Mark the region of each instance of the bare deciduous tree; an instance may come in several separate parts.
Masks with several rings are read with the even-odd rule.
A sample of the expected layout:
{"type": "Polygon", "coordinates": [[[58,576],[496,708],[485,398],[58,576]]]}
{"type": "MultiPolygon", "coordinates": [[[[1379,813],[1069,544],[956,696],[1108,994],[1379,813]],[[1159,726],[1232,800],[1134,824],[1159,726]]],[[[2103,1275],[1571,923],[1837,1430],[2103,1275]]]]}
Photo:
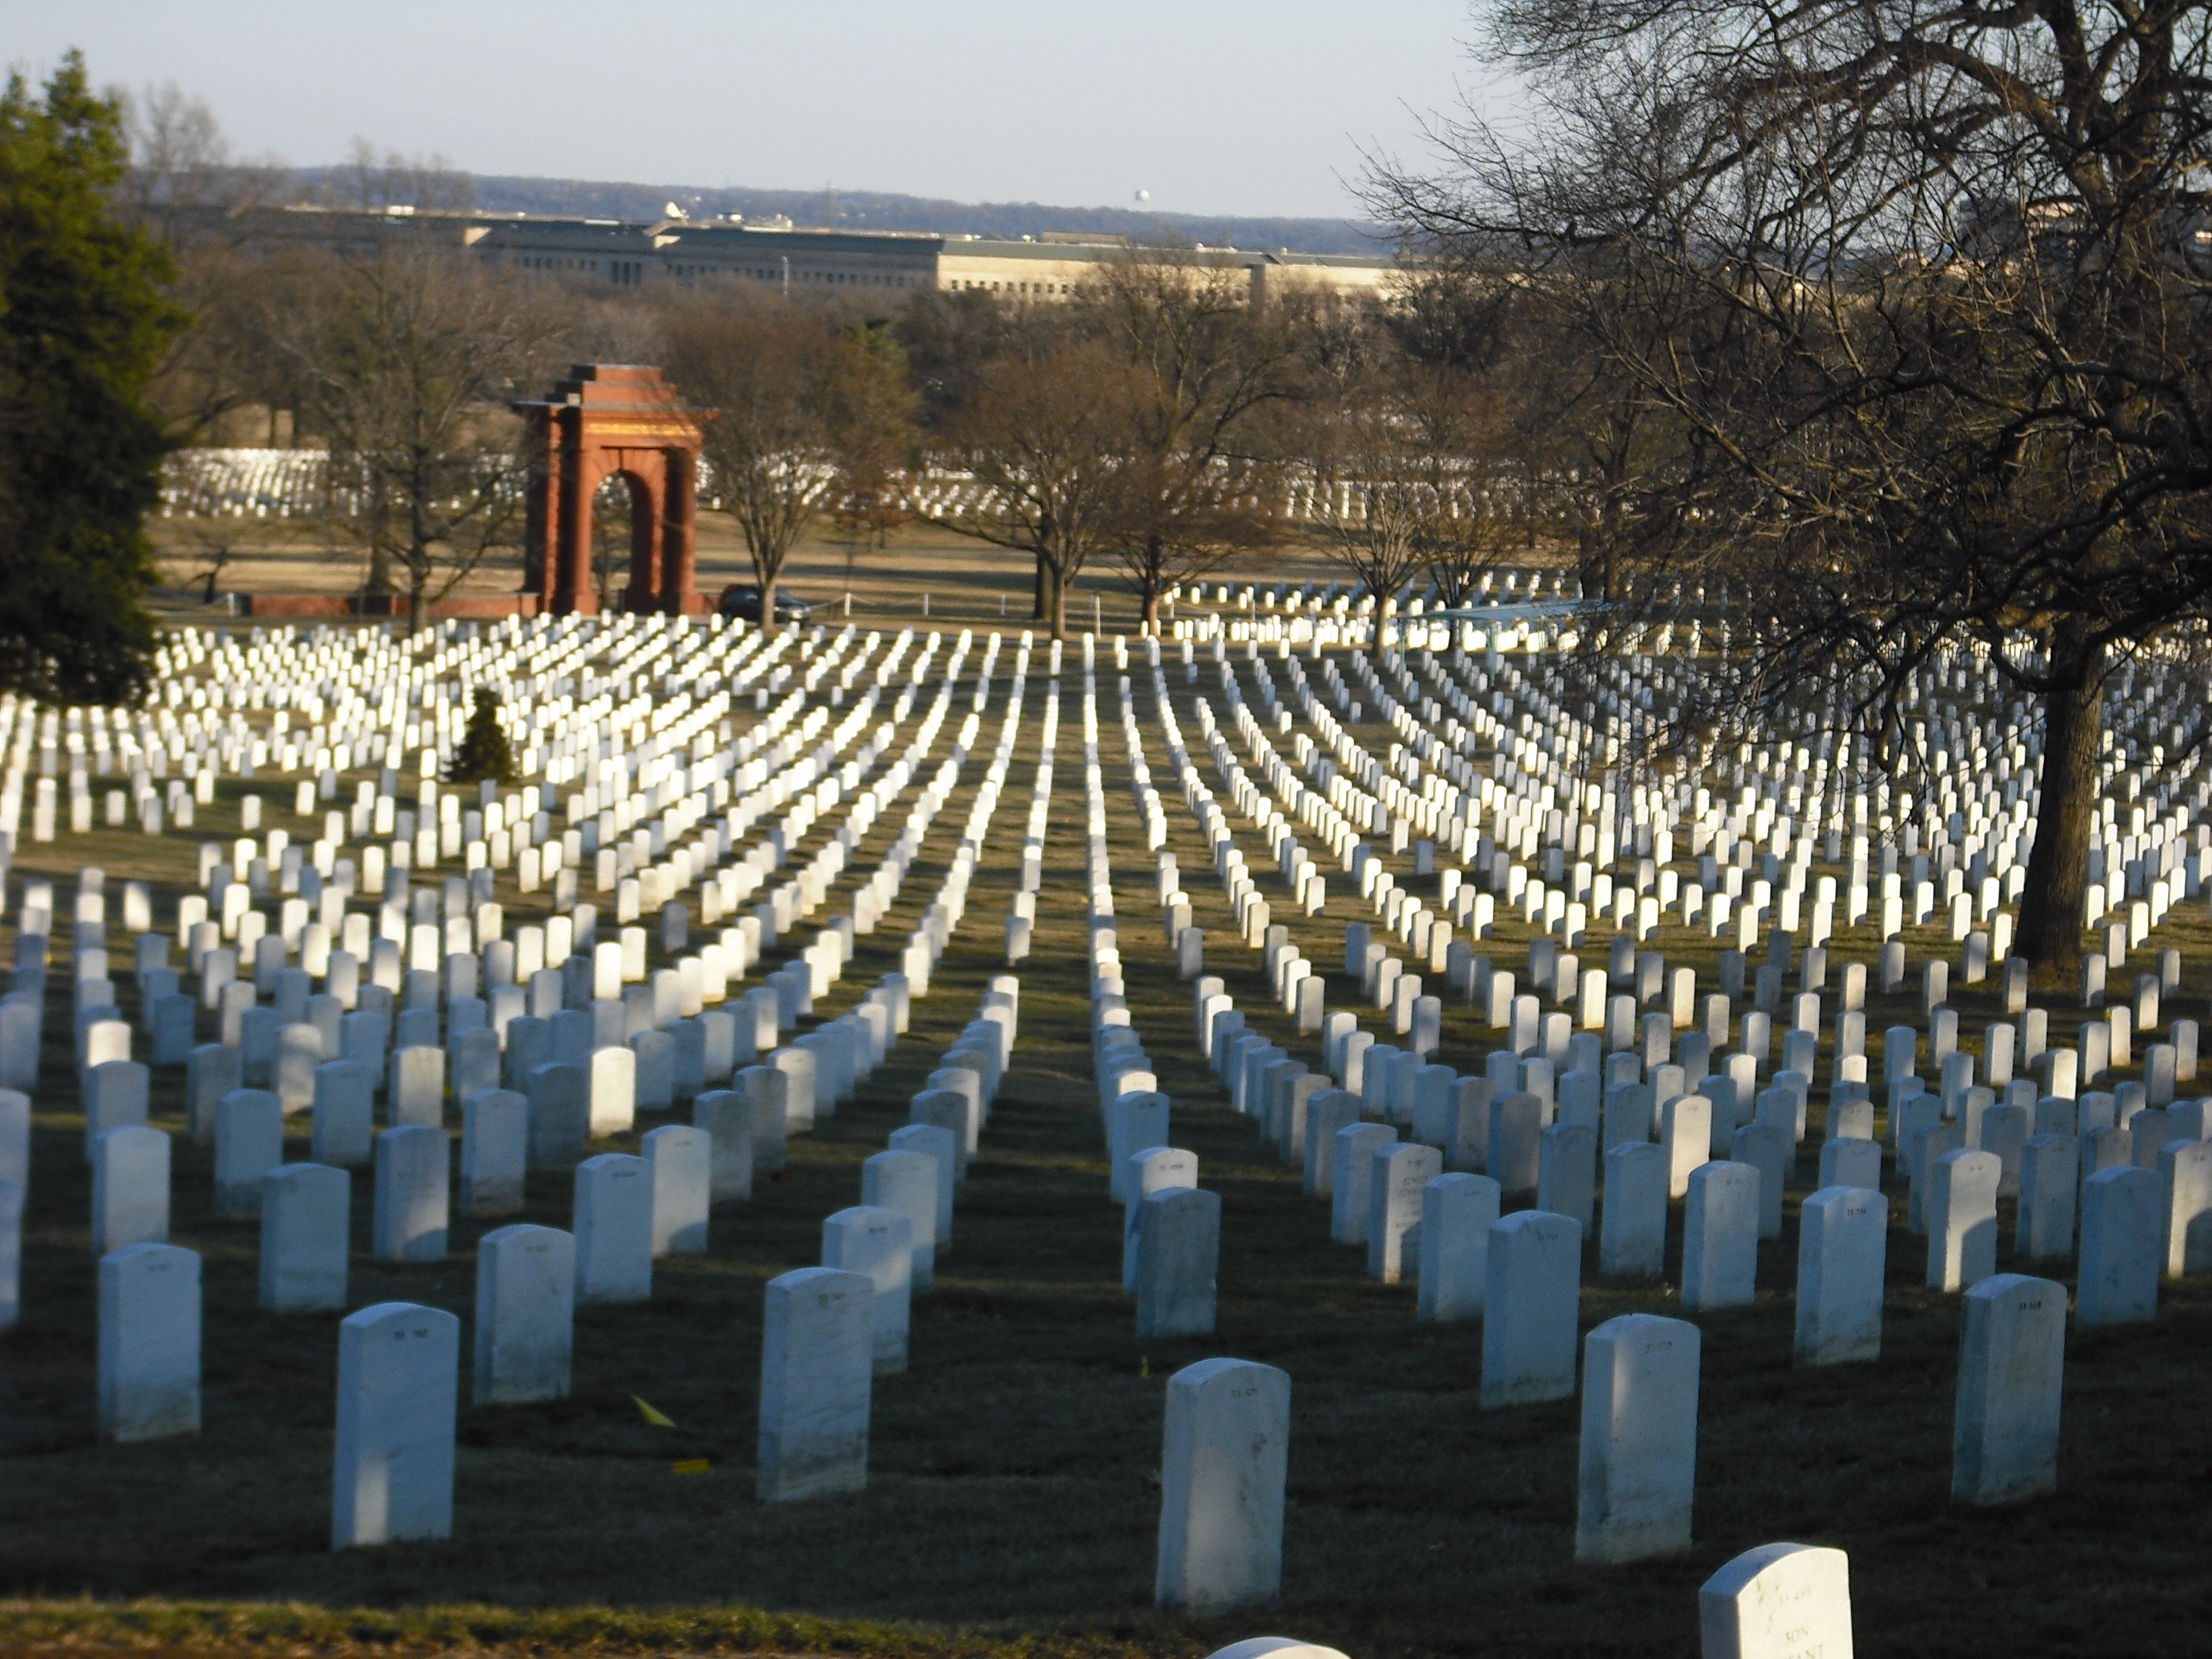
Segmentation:
{"type": "Polygon", "coordinates": [[[324,170],[319,179],[320,196],[332,205],[372,211],[466,211],[474,206],[473,178],[441,154],[408,155],[390,148],[380,154],[368,139],[356,137],[346,163],[324,170]]]}
{"type": "Polygon", "coordinates": [[[517,546],[523,510],[511,453],[514,429],[507,405],[550,372],[562,334],[558,319],[539,304],[541,295],[453,252],[408,239],[328,264],[322,281],[304,286],[297,310],[269,324],[298,373],[330,447],[329,489],[356,496],[330,515],[335,534],[363,546],[369,593],[392,592],[395,571],[405,587],[410,629],[420,625],[425,605],[443,596],[501,549],[517,546]]]}
{"type": "Polygon", "coordinates": [[[1376,604],[1378,625],[1393,613],[1400,592],[1431,562],[1436,523],[1441,515],[1437,481],[1445,459],[1419,443],[1402,386],[1390,374],[1376,373],[1346,381],[1310,410],[1304,425],[1303,457],[1310,501],[1305,512],[1328,554],[1376,604]]]}
{"type": "Polygon", "coordinates": [[[1282,466],[1263,452],[1262,415],[1292,394],[1296,353],[1293,321],[1279,313],[1255,312],[1248,302],[1248,279],[1242,269],[1203,255],[1150,250],[1105,265],[1095,293],[1079,302],[1079,313],[1128,364],[1126,507],[1129,515],[1114,551],[1139,601],[1144,629],[1158,633],[1163,598],[1170,591],[1278,544],[1282,466]]]}
{"type": "Polygon", "coordinates": [[[1672,579],[1724,579],[1761,628],[1757,648],[1725,665],[1721,692],[1740,710],[1772,711],[1819,674],[1839,689],[1852,721],[1896,746],[1913,677],[1946,647],[1973,645],[2042,712],[2046,747],[2018,946],[2048,987],[2075,975],[2107,672],[2127,653],[2197,634],[2212,612],[2212,292],[2201,169],[2212,122],[2212,33],[2202,8],[2178,3],[1992,8],[1931,0],[1819,0],[1758,9],[1707,0],[1516,0],[1495,13],[1492,52],[1527,71],[1538,112],[1522,144],[1468,118],[1439,126],[1445,164],[1437,174],[1382,168],[1377,199],[1430,242],[1514,260],[1576,323],[1602,370],[1665,431],[1643,450],[1637,511],[1615,517],[1601,540],[1655,593],[1672,579]]]}
{"type": "Polygon", "coordinates": [[[704,423],[703,456],[713,471],[713,496],[738,525],[756,573],[763,629],[774,629],[776,591],[789,554],[813,525],[856,492],[882,490],[890,457],[902,453],[908,439],[911,401],[896,351],[878,334],[846,326],[824,310],[761,296],[740,304],[702,301],[675,311],[666,325],[669,374],[695,407],[713,412],[704,423]]]}
{"type": "Polygon", "coordinates": [[[1067,592],[1089,561],[1120,544],[1130,516],[1131,472],[1127,446],[1133,397],[1133,380],[1125,357],[1097,342],[1071,337],[1056,327],[1025,352],[1004,354],[983,367],[969,398],[936,436],[937,459],[969,480],[936,515],[936,522],[985,542],[1030,554],[1038,571],[1041,621],[1055,637],[1066,636],[1067,592]]]}
{"type": "Polygon", "coordinates": [[[170,84],[146,88],[124,100],[131,164],[113,200],[118,217],[145,228],[167,248],[173,264],[170,294],[193,320],[173,342],[150,392],[151,400],[186,441],[201,441],[225,416],[257,403],[273,408],[289,401],[281,361],[271,349],[261,322],[297,274],[297,258],[258,257],[246,247],[254,212],[279,197],[288,175],[274,161],[247,161],[236,157],[208,106],[170,84]]]}

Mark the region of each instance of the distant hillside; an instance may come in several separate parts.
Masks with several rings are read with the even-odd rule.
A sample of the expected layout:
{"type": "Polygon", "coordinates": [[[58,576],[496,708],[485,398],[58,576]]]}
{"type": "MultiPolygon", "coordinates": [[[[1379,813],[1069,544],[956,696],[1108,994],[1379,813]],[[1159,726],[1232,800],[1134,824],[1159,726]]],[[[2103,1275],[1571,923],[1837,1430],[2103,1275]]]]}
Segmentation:
{"type": "Polygon", "coordinates": [[[1383,240],[1373,229],[1347,220],[1216,216],[1160,213],[1113,208],[1066,208],[1034,204],[968,204],[866,191],[779,191],[742,188],[712,189],[631,183],[480,175],[474,178],[475,206],[485,211],[651,220],[672,200],[695,218],[736,213],[750,219],[781,215],[800,226],[975,234],[1012,238],[1051,231],[1103,232],[1145,240],[1167,235],[1181,240],[1252,249],[1288,248],[1308,252],[1357,253],[1376,252],[1383,240]]]}

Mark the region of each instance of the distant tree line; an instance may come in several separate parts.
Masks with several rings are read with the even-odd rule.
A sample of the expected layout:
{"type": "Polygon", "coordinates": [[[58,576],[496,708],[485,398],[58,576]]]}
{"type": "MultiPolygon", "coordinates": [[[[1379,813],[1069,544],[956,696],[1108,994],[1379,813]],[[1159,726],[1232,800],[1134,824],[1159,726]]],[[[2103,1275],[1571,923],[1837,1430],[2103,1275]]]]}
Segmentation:
{"type": "MultiPolygon", "coordinates": [[[[769,614],[788,554],[817,527],[878,543],[905,516],[918,516],[1031,558],[1034,621],[1064,630],[1072,587],[1085,572],[1118,574],[1154,627],[1174,589],[1217,572],[1261,572],[1293,533],[1318,540],[1364,590],[1387,604],[1410,581],[1456,599],[1509,544],[1526,545],[1547,510],[1528,483],[1561,463],[1524,447],[1553,435],[1542,421],[1506,416],[1542,347],[1514,333],[1534,315],[1437,270],[1389,301],[1304,296],[1255,310],[1242,270],[1204,251],[1132,250],[1073,304],[1019,306],[981,292],[922,293],[887,314],[851,299],[603,288],[502,272],[401,237],[350,253],[249,251],[245,210],[295,188],[294,174],[233,156],[204,108],[169,89],[130,100],[133,167],[115,197],[119,216],[161,246],[173,270],[169,290],[191,322],[164,357],[149,396],[178,441],[305,444],[328,450],[348,510],[331,518],[331,546],[360,560],[366,588],[404,594],[416,612],[473,570],[514,550],[520,512],[481,463],[518,435],[507,403],[535,393],[568,362],[594,358],[661,362],[693,404],[717,411],[705,428],[714,496],[748,549],[769,614]],[[973,481],[932,505],[905,486],[923,468],[973,481]]],[[[334,205],[465,205],[470,181],[444,164],[363,149],[319,180],[334,205]]],[[[216,526],[201,537],[210,585],[234,538],[216,526]]],[[[604,598],[617,599],[621,560],[597,561],[604,598]]],[[[601,503],[611,531],[624,504],[601,503]]]]}

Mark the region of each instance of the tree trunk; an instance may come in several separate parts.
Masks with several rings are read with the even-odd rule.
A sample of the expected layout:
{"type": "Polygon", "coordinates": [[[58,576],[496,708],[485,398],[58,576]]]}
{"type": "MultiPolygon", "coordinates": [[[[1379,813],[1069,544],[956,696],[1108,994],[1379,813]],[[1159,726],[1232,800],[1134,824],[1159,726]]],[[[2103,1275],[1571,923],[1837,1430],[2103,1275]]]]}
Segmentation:
{"type": "Polygon", "coordinates": [[[1064,641],[1067,635],[1067,605],[1072,578],[1056,564],[1051,568],[1047,629],[1054,639],[1064,641]]]}
{"type": "Polygon", "coordinates": [[[1157,584],[1148,582],[1142,590],[1142,614],[1139,635],[1156,637],[1160,634],[1160,589],[1157,584]]]}
{"type": "Polygon", "coordinates": [[[1051,597],[1052,580],[1049,572],[1049,563],[1044,554],[1039,552],[1036,558],[1033,583],[1033,621],[1052,624],[1051,597]]]}
{"type": "Polygon", "coordinates": [[[760,574],[760,567],[757,565],[757,586],[760,599],[760,628],[764,635],[772,635],[779,631],[775,609],[779,586],[780,567],[764,574],[760,574]]]}
{"type": "Polygon", "coordinates": [[[2077,985],[2081,953],[2082,914],[2090,826],[2097,798],[2101,738],[2101,694],[2105,667],[2100,657],[2084,661],[2075,685],[2045,697],[2045,749],[2043,756],[2037,830],[2021,896],[2019,937],[2013,949],[2031,961],[2031,981],[2039,991],[2071,992],[2077,985]]]}

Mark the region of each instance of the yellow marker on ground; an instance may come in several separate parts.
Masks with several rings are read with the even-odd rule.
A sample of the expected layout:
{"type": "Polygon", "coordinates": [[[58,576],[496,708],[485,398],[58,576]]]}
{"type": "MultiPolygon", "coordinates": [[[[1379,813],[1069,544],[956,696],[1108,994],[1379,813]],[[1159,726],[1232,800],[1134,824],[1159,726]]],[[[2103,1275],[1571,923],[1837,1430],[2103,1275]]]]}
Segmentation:
{"type": "Polygon", "coordinates": [[[677,1427],[673,1420],[644,1401],[641,1397],[633,1395],[632,1398],[646,1423],[653,1426],[677,1427]]]}

